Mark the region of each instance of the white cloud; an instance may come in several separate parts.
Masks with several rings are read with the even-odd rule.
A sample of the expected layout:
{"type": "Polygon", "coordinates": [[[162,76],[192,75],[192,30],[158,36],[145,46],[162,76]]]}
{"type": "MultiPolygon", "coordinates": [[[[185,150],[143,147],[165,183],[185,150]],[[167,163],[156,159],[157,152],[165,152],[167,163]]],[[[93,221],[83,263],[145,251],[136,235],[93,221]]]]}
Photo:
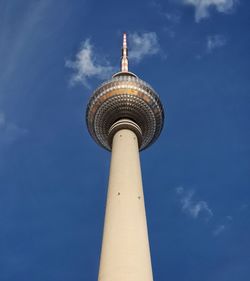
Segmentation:
{"type": "Polygon", "coordinates": [[[243,211],[248,209],[249,205],[245,203],[244,203],[240,206],[240,210],[243,211]]]}
{"type": "Polygon", "coordinates": [[[84,86],[89,87],[88,79],[94,77],[100,79],[105,79],[109,77],[114,72],[114,68],[106,61],[104,65],[99,64],[98,61],[97,56],[94,52],[94,48],[89,39],[88,39],[83,42],[81,47],[78,53],[77,53],[74,61],[68,60],[66,62],[66,66],[73,69],[74,73],[71,78],[71,83],[75,84],[76,83],[82,83],[84,86]]]}
{"type": "Polygon", "coordinates": [[[223,13],[227,13],[231,11],[235,6],[235,4],[239,1],[237,0],[182,0],[182,4],[183,3],[187,5],[191,5],[194,6],[195,10],[195,18],[196,22],[199,22],[201,19],[209,17],[210,13],[210,9],[213,7],[214,8],[219,12],[223,13]]]}
{"type": "Polygon", "coordinates": [[[141,34],[135,33],[129,34],[129,49],[130,49],[129,53],[129,57],[130,59],[135,61],[136,62],[140,62],[145,56],[154,55],[160,52],[160,46],[158,40],[157,34],[154,32],[146,32],[141,34]]]}
{"type": "Polygon", "coordinates": [[[150,2],[150,6],[155,9],[157,13],[168,21],[169,23],[174,25],[180,23],[181,17],[181,15],[175,11],[169,11],[168,9],[167,13],[165,10],[159,2],[154,0],[150,2]]]}
{"type": "Polygon", "coordinates": [[[166,13],[168,12],[164,13],[164,17],[171,23],[176,24],[180,23],[181,18],[180,14],[174,13],[166,13]]]}
{"type": "Polygon", "coordinates": [[[207,42],[206,46],[207,48],[207,52],[211,53],[214,49],[220,48],[224,46],[225,44],[226,46],[227,41],[226,37],[222,35],[218,35],[218,34],[216,35],[208,36],[207,38],[207,42]]]}
{"type": "Polygon", "coordinates": [[[4,127],[5,123],[5,114],[2,112],[0,112],[0,129],[4,127]]]}
{"type": "Polygon", "coordinates": [[[180,201],[182,208],[183,211],[190,216],[195,219],[199,217],[202,214],[206,216],[206,218],[209,218],[214,215],[213,214],[212,210],[209,207],[206,201],[200,200],[195,200],[194,197],[194,191],[185,191],[183,187],[178,187],[177,189],[176,187],[176,192],[179,196],[180,197],[180,201]]]}
{"type": "Polygon", "coordinates": [[[15,124],[14,123],[7,120],[5,115],[4,112],[0,111],[0,149],[3,148],[3,145],[8,145],[12,143],[19,138],[25,135],[28,131],[25,129],[19,127],[15,124]]]}
{"type": "Polygon", "coordinates": [[[216,236],[217,236],[222,233],[225,229],[225,225],[222,224],[222,225],[217,226],[213,232],[213,235],[216,236]]]}
{"type": "MultiPolygon", "coordinates": [[[[13,15],[15,10],[16,4],[12,1],[8,1],[3,6],[0,12],[1,23],[0,28],[0,61],[2,62],[0,66],[0,81],[13,81],[13,74],[16,72],[19,78],[20,72],[25,68],[29,68],[31,67],[26,65],[31,52],[37,49],[36,41],[35,38],[42,23],[47,20],[47,13],[51,5],[51,1],[45,0],[43,1],[37,1],[34,3],[30,1],[26,1],[22,4],[25,6],[25,13],[21,16],[14,19],[13,15]],[[26,64],[21,63],[22,59],[26,64]]],[[[38,40],[41,41],[41,33],[38,40]]]]}
{"type": "Polygon", "coordinates": [[[229,215],[224,218],[224,222],[217,225],[213,231],[212,233],[214,236],[218,236],[219,235],[223,232],[229,228],[233,221],[233,217],[229,215]]]}
{"type": "Polygon", "coordinates": [[[179,194],[179,195],[184,193],[184,188],[181,186],[176,188],[176,193],[179,194]]]}

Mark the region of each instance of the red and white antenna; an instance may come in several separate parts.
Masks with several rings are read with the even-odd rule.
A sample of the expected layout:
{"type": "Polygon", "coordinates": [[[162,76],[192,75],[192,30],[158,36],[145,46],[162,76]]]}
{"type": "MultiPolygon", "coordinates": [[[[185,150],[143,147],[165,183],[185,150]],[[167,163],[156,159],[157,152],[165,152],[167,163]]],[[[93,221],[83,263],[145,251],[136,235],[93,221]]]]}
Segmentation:
{"type": "Polygon", "coordinates": [[[125,32],[123,35],[123,43],[122,50],[121,67],[121,72],[128,72],[128,54],[127,41],[127,37],[125,32]]]}

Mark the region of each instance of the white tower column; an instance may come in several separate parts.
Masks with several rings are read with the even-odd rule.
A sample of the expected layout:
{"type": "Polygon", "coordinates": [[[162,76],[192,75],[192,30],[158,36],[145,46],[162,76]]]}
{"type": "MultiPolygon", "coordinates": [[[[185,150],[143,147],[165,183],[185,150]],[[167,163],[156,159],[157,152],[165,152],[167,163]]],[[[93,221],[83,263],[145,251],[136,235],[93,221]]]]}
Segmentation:
{"type": "Polygon", "coordinates": [[[139,153],[138,139],[136,134],[130,129],[120,129],[114,135],[112,142],[112,152],[107,200],[104,228],[101,256],[98,281],[153,281],[149,244],[142,183],[139,153]]]}
{"type": "Polygon", "coordinates": [[[164,122],[164,111],[159,97],[150,85],[140,79],[133,73],[128,70],[128,53],[126,32],[123,36],[121,66],[120,71],[114,74],[111,79],[104,83],[94,91],[87,106],[86,117],[87,126],[90,134],[96,142],[104,148],[112,152],[106,210],[103,236],[103,240],[98,281],[153,281],[146,219],[140,166],[139,151],[147,148],[159,138],[164,122]]]}

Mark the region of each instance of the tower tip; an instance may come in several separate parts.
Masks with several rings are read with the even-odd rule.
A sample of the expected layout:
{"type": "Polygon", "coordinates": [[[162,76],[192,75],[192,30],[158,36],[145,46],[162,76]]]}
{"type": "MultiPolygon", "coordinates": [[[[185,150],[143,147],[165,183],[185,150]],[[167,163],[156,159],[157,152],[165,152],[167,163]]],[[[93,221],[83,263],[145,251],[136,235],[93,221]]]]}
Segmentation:
{"type": "Polygon", "coordinates": [[[123,34],[123,46],[125,44],[126,46],[127,42],[127,35],[125,31],[123,34]]]}
{"type": "Polygon", "coordinates": [[[128,56],[127,39],[127,35],[125,31],[123,34],[123,41],[122,50],[121,67],[121,72],[128,72],[128,56]]]}

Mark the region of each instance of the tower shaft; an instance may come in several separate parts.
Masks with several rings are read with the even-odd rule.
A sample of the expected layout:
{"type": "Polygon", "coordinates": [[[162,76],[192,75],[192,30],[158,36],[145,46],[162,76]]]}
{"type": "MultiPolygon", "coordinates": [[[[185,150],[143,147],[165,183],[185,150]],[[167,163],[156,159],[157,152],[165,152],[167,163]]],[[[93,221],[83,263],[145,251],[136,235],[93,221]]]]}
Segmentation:
{"type": "Polygon", "coordinates": [[[153,281],[147,226],[145,211],[142,181],[140,163],[138,141],[136,134],[131,129],[121,129],[115,133],[112,143],[112,151],[107,201],[104,228],[101,256],[98,281],[153,281]]]}

